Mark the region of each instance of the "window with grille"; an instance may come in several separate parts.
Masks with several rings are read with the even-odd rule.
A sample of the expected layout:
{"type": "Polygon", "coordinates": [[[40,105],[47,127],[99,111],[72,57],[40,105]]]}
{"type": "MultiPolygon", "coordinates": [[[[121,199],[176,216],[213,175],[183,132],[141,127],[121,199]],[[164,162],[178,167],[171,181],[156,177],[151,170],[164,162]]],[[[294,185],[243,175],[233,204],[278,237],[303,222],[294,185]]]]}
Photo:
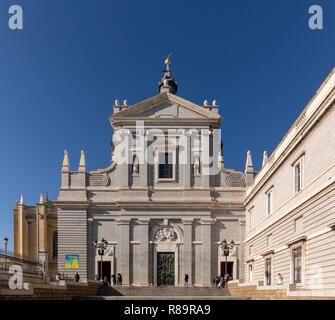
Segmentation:
{"type": "Polygon", "coordinates": [[[272,204],[273,196],[273,192],[272,190],[268,192],[267,195],[267,213],[269,216],[272,212],[272,204]]]}
{"type": "Polygon", "coordinates": [[[172,179],[173,177],[173,153],[159,153],[159,179],[172,179]]]}
{"type": "Polygon", "coordinates": [[[296,247],[298,248],[293,249],[293,253],[294,269],[294,283],[301,283],[301,269],[302,252],[302,248],[300,247],[296,247]]]}
{"type": "Polygon", "coordinates": [[[271,268],[271,258],[267,258],[265,264],[265,271],[266,281],[266,285],[271,285],[271,275],[272,271],[271,268]]]}
{"type": "Polygon", "coordinates": [[[302,182],[301,175],[302,175],[301,168],[301,161],[300,161],[294,166],[295,182],[295,192],[299,192],[301,189],[302,182]]]}
{"type": "Polygon", "coordinates": [[[58,232],[56,232],[58,231],[54,232],[53,237],[53,258],[57,258],[58,256],[58,232]]]}

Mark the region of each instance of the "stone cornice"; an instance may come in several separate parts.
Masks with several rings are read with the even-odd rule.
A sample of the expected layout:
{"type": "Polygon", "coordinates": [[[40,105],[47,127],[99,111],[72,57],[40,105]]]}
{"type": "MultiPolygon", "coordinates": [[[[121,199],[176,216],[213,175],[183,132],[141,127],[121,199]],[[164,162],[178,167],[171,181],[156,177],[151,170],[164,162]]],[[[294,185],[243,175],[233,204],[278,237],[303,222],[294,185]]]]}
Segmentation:
{"type": "Polygon", "coordinates": [[[293,239],[286,243],[287,246],[289,247],[297,243],[302,242],[306,242],[307,238],[307,236],[305,235],[301,235],[293,239]]]}
{"type": "Polygon", "coordinates": [[[139,218],[138,221],[140,224],[144,224],[145,225],[150,223],[150,218],[139,218]]]}
{"type": "Polygon", "coordinates": [[[262,257],[264,257],[274,254],[274,250],[272,249],[270,250],[268,250],[261,254],[262,257]]]}
{"type": "Polygon", "coordinates": [[[117,218],[116,220],[117,224],[122,225],[129,225],[131,222],[131,218],[127,218],[121,217],[123,218],[117,218]]]}
{"type": "Polygon", "coordinates": [[[149,98],[136,104],[121,111],[113,114],[110,118],[111,122],[121,117],[136,117],[137,115],[147,111],[163,103],[170,102],[183,107],[201,115],[208,118],[217,119],[221,119],[220,115],[214,113],[198,105],[180,97],[176,95],[168,93],[162,93],[155,96],[149,98]]]}
{"type": "Polygon", "coordinates": [[[207,225],[211,225],[216,223],[216,219],[210,218],[201,218],[200,220],[200,224],[207,225]]]}
{"type": "Polygon", "coordinates": [[[192,225],[194,220],[193,218],[182,218],[182,223],[185,225],[192,225]]]}
{"type": "Polygon", "coordinates": [[[183,200],[177,201],[173,200],[173,201],[166,200],[165,202],[145,201],[139,202],[141,201],[103,201],[99,202],[69,201],[54,201],[54,205],[58,208],[80,208],[91,209],[95,208],[102,209],[111,209],[134,208],[141,208],[145,209],[152,208],[187,209],[194,210],[195,206],[196,209],[217,210],[229,210],[244,211],[243,205],[241,202],[233,204],[229,202],[225,203],[212,202],[208,201],[201,202],[187,201],[183,200]]]}
{"type": "Polygon", "coordinates": [[[120,118],[122,117],[115,119],[113,119],[112,125],[114,129],[121,125],[132,125],[136,124],[136,121],[144,121],[146,126],[149,125],[160,125],[158,126],[167,125],[176,125],[180,126],[180,124],[193,126],[202,125],[212,126],[214,128],[220,128],[221,124],[220,120],[213,119],[197,118],[147,118],[143,117],[133,118],[120,118]]]}

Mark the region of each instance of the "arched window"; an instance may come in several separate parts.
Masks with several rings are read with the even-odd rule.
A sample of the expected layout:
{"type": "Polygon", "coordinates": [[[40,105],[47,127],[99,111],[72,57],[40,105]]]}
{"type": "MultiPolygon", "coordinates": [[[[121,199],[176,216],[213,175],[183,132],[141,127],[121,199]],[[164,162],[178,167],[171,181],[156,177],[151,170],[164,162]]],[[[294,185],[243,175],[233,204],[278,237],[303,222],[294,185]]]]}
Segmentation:
{"type": "Polygon", "coordinates": [[[58,256],[58,233],[56,230],[53,235],[53,258],[57,258],[58,256]]]}

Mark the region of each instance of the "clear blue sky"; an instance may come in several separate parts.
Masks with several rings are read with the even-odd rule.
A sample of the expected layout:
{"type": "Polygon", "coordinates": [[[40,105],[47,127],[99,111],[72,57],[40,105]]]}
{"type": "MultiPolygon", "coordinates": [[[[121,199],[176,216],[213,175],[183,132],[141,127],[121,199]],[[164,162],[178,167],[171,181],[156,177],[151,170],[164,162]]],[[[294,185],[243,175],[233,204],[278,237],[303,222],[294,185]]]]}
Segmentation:
{"type": "Polygon", "coordinates": [[[263,150],[272,152],[334,66],[335,2],[322,0],[252,0],[219,1],[172,0],[168,1],[146,0],[142,1],[110,0],[1,0],[0,5],[0,151],[1,182],[0,189],[0,247],[4,237],[8,236],[13,247],[13,209],[22,192],[28,205],[36,205],[41,192],[49,191],[49,199],[57,199],[60,182],[60,172],[64,149],[69,149],[71,169],[77,170],[81,149],[85,150],[89,171],[106,167],[110,162],[112,130],[108,121],[114,100],[128,99],[130,105],[157,94],[157,82],[161,79],[164,59],[169,50],[173,52],[171,68],[179,86],[178,95],[199,104],[205,100],[217,100],[224,118],[222,127],[225,167],[244,171],[247,150],[251,149],[256,170],[260,168],[263,150]],[[308,29],[308,7],[314,4],[322,5],[324,12],[324,30],[318,31],[308,29]],[[24,30],[11,31],[8,27],[8,7],[14,4],[22,5],[24,13],[24,30]]]}

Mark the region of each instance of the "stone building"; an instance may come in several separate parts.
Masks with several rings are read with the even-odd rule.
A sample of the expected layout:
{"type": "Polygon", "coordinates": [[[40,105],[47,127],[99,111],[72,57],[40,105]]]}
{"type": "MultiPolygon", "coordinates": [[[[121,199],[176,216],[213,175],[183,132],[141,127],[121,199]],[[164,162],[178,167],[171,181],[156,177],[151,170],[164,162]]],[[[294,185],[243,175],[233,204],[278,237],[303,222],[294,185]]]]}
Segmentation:
{"type": "Polygon", "coordinates": [[[335,160],[335,68],[327,78],[274,151],[269,159],[265,152],[262,168],[246,191],[245,201],[247,226],[244,246],[246,263],[245,274],[245,282],[266,286],[270,288],[277,285],[278,273],[282,275],[283,285],[294,285],[297,294],[314,296],[335,296],[335,160]]]}
{"type": "Polygon", "coordinates": [[[82,152],[78,170],[71,171],[66,150],[61,172],[62,182],[58,199],[54,201],[41,198],[36,207],[25,206],[23,198],[14,210],[15,230],[15,252],[19,255],[47,259],[51,276],[58,271],[72,276],[78,270],[83,280],[92,279],[103,274],[123,273],[123,284],[140,285],[182,285],[185,273],[189,275],[191,285],[208,286],[213,278],[227,269],[233,279],[271,289],[277,286],[278,273],[282,275],[283,285],[298,287],[300,293],[306,291],[310,295],[335,296],[335,140],[335,68],[330,74],[269,158],[265,151],[262,167],[258,173],[254,171],[250,151],[248,155],[244,174],[225,168],[219,131],[222,120],[215,100],[210,106],[207,101],[200,106],[176,96],[178,85],[171,75],[167,58],[165,75],[159,85],[159,94],[132,106],[116,101],[110,123],[114,130],[111,163],[107,168],[87,173],[84,151],[82,152]],[[101,266],[98,251],[92,243],[103,238],[109,243],[101,266]],[[66,256],[76,256],[79,261],[79,269],[66,268],[66,256]],[[222,239],[235,242],[227,257],[222,254],[222,239]]]}
{"type": "Polygon", "coordinates": [[[222,120],[215,100],[210,106],[207,101],[201,106],[176,96],[178,85],[173,78],[169,68],[170,62],[167,58],[164,76],[159,85],[159,94],[130,107],[125,100],[122,106],[117,100],[110,121],[113,131],[111,164],[106,168],[87,173],[84,151],[82,151],[78,171],[70,170],[68,152],[65,151],[61,175],[61,184],[58,200],[45,202],[42,197],[39,204],[33,207],[26,206],[22,200],[15,209],[15,253],[35,258],[48,251],[50,276],[54,278],[57,264],[59,273],[71,276],[78,270],[82,280],[93,279],[101,273],[109,278],[112,273],[122,273],[124,285],[183,285],[185,273],[189,275],[191,285],[209,286],[214,277],[227,271],[233,279],[244,279],[244,251],[242,247],[245,231],[245,212],[243,203],[247,184],[251,182],[255,174],[252,169],[251,158],[249,153],[245,174],[224,168],[224,163],[219,130],[222,120]],[[109,242],[101,266],[101,257],[92,243],[103,238],[109,242]],[[227,257],[222,254],[221,243],[223,239],[234,240],[234,246],[227,257]],[[69,268],[68,259],[75,256],[79,265],[78,269],[69,268]]]}

